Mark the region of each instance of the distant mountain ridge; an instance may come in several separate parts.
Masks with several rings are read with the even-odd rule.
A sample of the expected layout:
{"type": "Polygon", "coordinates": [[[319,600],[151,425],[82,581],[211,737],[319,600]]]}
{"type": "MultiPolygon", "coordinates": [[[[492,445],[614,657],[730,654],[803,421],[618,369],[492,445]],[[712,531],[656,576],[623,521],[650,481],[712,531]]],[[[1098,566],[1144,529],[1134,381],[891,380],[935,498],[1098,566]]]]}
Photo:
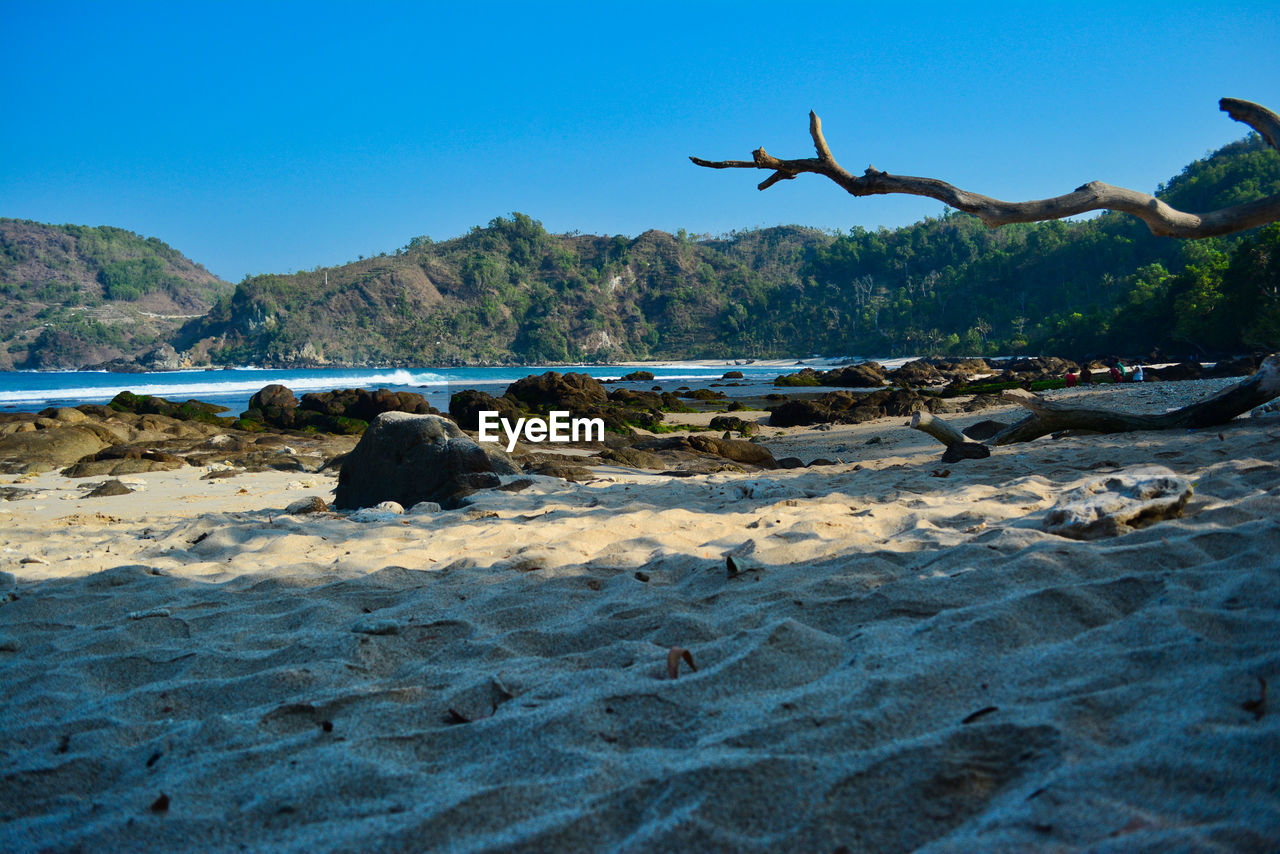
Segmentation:
{"type": "MultiPolygon", "coordinates": [[[[650,230],[636,237],[549,233],[528,214],[514,213],[447,241],[418,237],[393,253],[296,274],[250,276],[231,288],[159,241],[120,231],[0,220],[0,286],[17,306],[1,327],[11,364],[27,367],[69,367],[170,343],[187,364],[280,366],[546,363],[698,358],[839,355],[1050,353],[1074,357],[1101,352],[1145,353],[1155,347],[1190,356],[1280,345],[1280,224],[1248,234],[1198,241],[1156,238],[1133,217],[1108,212],[1091,219],[984,228],[974,217],[950,211],[903,228],[836,232],[786,225],[713,237],[650,230]],[[178,329],[174,318],[154,319],[145,314],[193,314],[178,329]]],[[[1191,163],[1157,193],[1179,209],[1208,210],[1280,192],[1280,156],[1254,135],[1191,163]]]]}
{"type": "Polygon", "coordinates": [[[202,315],[233,287],[158,239],[107,226],[48,225],[27,220],[0,218],[0,293],[4,298],[0,319],[0,369],[74,367],[137,354],[170,341],[183,322],[202,315]]]}

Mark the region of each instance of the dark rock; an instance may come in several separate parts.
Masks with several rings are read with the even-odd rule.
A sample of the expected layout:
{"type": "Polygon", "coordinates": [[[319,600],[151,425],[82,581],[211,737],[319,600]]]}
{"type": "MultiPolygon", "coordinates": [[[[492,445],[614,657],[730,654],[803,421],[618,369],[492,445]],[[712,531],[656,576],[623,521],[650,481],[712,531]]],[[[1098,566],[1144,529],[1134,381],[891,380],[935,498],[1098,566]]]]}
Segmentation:
{"type": "Polygon", "coordinates": [[[291,389],[279,384],[271,384],[261,389],[251,397],[248,408],[266,411],[272,409],[285,409],[292,410],[297,408],[299,403],[291,389]]]}
{"type": "Polygon", "coordinates": [[[768,422],[769,426],[780,427],[805,426],[821,423],[827,423],[834,419],[830,408],[814,400],[792,400],[784,403],[772,411],[768,422]]]}
{"type": "Polygon", "coordinates": [[[715,430],[736,431],[743,435],[753,435],[759,431],[759,426],[754,422],[750,422],[734,416],[717,416],[710,421],[710,427],[715,430]]]}
{"type": "Polygon", "coordinates": [[[1144,376],[1149,379],[1157,379],[1163,381],[1180,381],[1201,378],[1204,374],[1203,366],[1198,362],[1183,362],[1161,368],[1144,368],[1144,376]]]}
{"type": "Polygon", "coordinates": [[[468,389],[456,393],[451,396],[449,404],[449,416],[464,430],[477,431],[479,427],[479,413],[483,411],[497,411],[500,418],[505,418],[514,423],[519,416],[519,409],[513,400],[507,397],[497,398],[482,391],[468,389]]]}
{"type": "Polygon", "coordinates": [[[838,465],[837,461],[832,460],[825,458],[817,458],[808,463],[808,467],[838,465]]]}
{"type": "Polygon", "coordinates": [[[642,391],[626,389],[619,389],[609,392],[609,402],[628,408],[645,408],[660,412],[665,408],[663,395],[650,391],[642,391]]]}
{"type": "Polygon", "coordinates": [[[1246,356],[1237,358],[1220,360],[1210,369],[1205,374],[1210,377],[1226,377],[1249,376],[1256,372],[1257,368],[1256,361],[1252,357],[1246,356]]]}
{"type": "Polygon", "coordinates": [[[795,457],[786,457],[777,460],[778,467],[782,469],[795,469],[804,468],[805,466],[804,462],[799,458],[795,457]]]}
{"type": "Polygon", "coordinates": [[[695,434],[688,436],[678,436],[650,439],[636,444],[636,448],[646,451],[684,451],[705,454],[737,462],[745,463],[767,469],[774,469],[779,466],[770,452],[764,446],[741,440],[718,438],[695,434]]]}
{"type": "Polygon", "coordinates": [[[1042,357],[1020,358],[1006,361],[1001,366],[1004,370],[1014,373],[1019,381],[1032,381],[1059,378],[1070,372],[1075,372],[1079,370],[1079,366],[1074,362],[1056,357],[1042,357]]]}
{"type": "Polygon", "coordinates": [[[914,360],[889,373],[888,377],[895,383],[917,385],[926,385],[944,382],[944,377],[935,367],[924,360],[914,360]]]}
{"type": "Polygon", "coordinates": [[[717,402],[728,398],[724,392],[713,391],[709,389],[696,389],[681,394],[680,397],[706,402],[717,402]]]}
{"type": "Polygon", "coordinates": [[[434,501],[446,508],[457,507],[465,496],[478,489],[496,487],[501,483],[497,473],[513,474],[518,472],[504,458],[489,455],[485,449],[465,436],[457,425],[444,417],[396,412],[386,412],[376,417],[342,465],[333,506],[339,509],[370,507],[384,501],[394,501],[407,508],[423,501],[434,501]]]}
{"type": "Polygon", "coordinates": [[[774,379],[773,385],[783,387],[794,387],[819,386],[823,384],[821,376],[813,368],[807,367],[796,373],[779,376],[774,379]]]}
{"type": "Polygon", "coordinates": [[[978,441],[984,441],[994,436],[1009,426],[1005,423],[988,419],[976,423],[967,428],[962,431],[963,435],[971,439],[978,441]]]}
{"type": "Polygon", "coordinates": [[[119,496],[120,495],[132,494],[134,490],[125,485],[120,481],[116,479],[112,479],[104,482],[85,495],[86,498],[119,496]]]}
{"type": "Polygon", "coordinates": [[[1001,402],[998,396],[987,394],[976,394],[960,408],[965,412],[974,412],[1000,405],[1001,402]]]}
{"type": "Polygon", "coordinates": [[[27,499],[34,497],[38,492],[35,490],[9,486],[0,487],[0,500],[11,501],[27,499]]]}
{"type": "Polygon", "coordinates": [[[193,399],[180,403],[173,402],[161,397],[146,395],[137,395],[128,391],[121,391],[110,401],[109,407],[115,410],[143,415],[147,414],[160,415],[183,421],[191,420],[229,426],[231,419],[220,417],[220,413],[228,411],[228,407],[216,405],[193,399]]]}
{"type": "Polygon", "coordinates": [[[505,395],[530,410],[541,412],[556,410],[567,410],[581,418],[585,410],[603,405],[608,401],[607,391],[599,381],[587,374],[575,373],[562,374],[552,371],[539,375],[526,377],[508,386],[505,395]]]}
{"type": "Polygon", "coordinates": [[[369,422],[384,412],[403,412],[413,414],[440,414],[429,405],[421,394],[409,392],[395,392],[382,388],[372,391],[361,389],[343,389],[326,392],[304,394],[298,409],[314,411],[333,417],[369,422]]]}
{"type": "Polygon", "coordinates": [[[742,371],[732,370],[723,374],[722,379],[728,380],[733,379],[743,379],[744,375],[742,371]]]}
{"type": "Polygon", "coordinates": [[[952,463],[958,462],[964,459],[981,459],[989,457],[991,452],[989,446],[975,442],[958,442],[947,447],[941,459],[943,462],[952,463]]]}
{"type": "Polygon", "coordinates": [[[843,367],[825,372],[822,376],[822,385],[838,387],[876,388],[885,384],[886,377],[882,367],[877,362],[868,362],[856,365],[843,367]]]}
{"type": "Polygon", "coordinates": [[[652,381],[656,378],[652,372],[645,370],[638,370],[624,375],[621,379],[625,381],[652,381]]]}

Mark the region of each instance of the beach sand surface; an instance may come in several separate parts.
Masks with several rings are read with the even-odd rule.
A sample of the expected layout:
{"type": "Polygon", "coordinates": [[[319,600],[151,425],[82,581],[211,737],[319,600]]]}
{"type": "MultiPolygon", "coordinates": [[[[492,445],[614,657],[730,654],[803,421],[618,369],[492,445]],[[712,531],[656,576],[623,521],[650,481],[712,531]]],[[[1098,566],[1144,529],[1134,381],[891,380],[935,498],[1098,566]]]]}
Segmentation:
{"type": "MultiPolygon", "coordinates": [[[[0,504],[0,848],[5,850],[554,851],[1264,851],[1280,842],[1280,718],[1267,691],[1280,683],[1280,418],[1267,415],[1208,430],[1049,439],[997,449],[989,459],[942,465],[939,444],[896,419],[825,429],[763,430],[774,456],[825,457],[837,464],[794,470],[678,477],[603,467],[585,484],[534,476],[522,491],[482,491],[466,509],[359,520],[337,513],[289,515],[284,508],[304,496],[331,497],[332,475],[270,472],[206,481],[195,468],[133,476],[134,494],[86,499],[87,484],[54,473],[18,479],[35,496],[0,504]],[[1193,482],[1194,494],[1181,516],[1110,538],[1081,542],[1045,532],[1044,517],[1066,491],[1155,463],[1193,482]]],[[[1017,413],[1000,410],[953,418],[959,424],[1017,413]]]]}

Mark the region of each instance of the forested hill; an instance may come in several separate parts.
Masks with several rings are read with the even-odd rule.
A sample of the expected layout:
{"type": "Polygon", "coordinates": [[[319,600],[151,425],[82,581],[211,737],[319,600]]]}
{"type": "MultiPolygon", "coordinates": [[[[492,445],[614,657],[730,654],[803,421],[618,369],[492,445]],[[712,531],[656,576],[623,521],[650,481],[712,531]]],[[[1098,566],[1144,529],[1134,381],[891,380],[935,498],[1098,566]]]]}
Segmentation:
{"type": "MultiPolygon", "coordinates": [[[[247,279],[206,318],[189,326],[184,340],[219,362],[304,363],[314,361],[395,363],[526,362],[739,356],[1049,352],[1072,356],[1106,352],[1144,354],[1157,346],[1172,354],[1197,355],[1280,345],[1276,274],[1280,229],[1273,227],[1249,235],[1191,242],[1155,237],[1135,218],[1110,212],[1086,221],[1015,225],[991,231],[971,216],[952,212],[904,228],[831,234],[795,226],[741,232],[713,239],[650,231],[636,238],[548,234],[536,220],[518,213],[441,244],[420,237],[394,253],[327,270],[247,279]]],[[[1280,156],[1255,137],[1237,142],[1189,165],[1157,193],[1178,208],[1205,211],[1280,192],[1280,156]]]]}
{"type": "Polygon", "coordinates": [[[76,367],[125,355],[135,355],[169,341],[184,322],[203,314],[233,288],[164,243],[117,228],[42,224],[24,220],[0,219],[0,370],[23,368],[55,368],[76,367]]]}
{"type": "Polygon", "coordinates": [[[778,339],[782,324],[762,324],[752,313],[777,301],[778,294],[803,289],[800,272],[815,251],[832,243],[832,235],[801,227],[769,228],[706,241],[652,230],[637,237],[548,234],[537,220],[518,213],[439,244],[419,237],[398,251],[343,266],[283,276],[257,276],[240,283],[232,296],[187,329],[183,342],[218,362],[432,364],[507,362],[604,361],[630,358],[754,355],[791,350],[797,344],[794,328],[787,340],[778,339]]]}
{"type": "MultiPolygon", "coordinates": [[[[471,363],[613,361],[622,359],[828,355],[1047,353],[1076,358],[1107,353],[1144,356],[1157,346],[1172,356],[1206,356],[1280,344],[1280,225],[1204,242],[1155,238],[1132,216],[1107,213],[1085,221],[1014,225],[991,231],[971,216],[950,212],[903,228],[833,234],[796,225],[711,237],[650,231],[635,237],[548,233],[537,220],[517,212],[444,242],[418,237],[394,252],[336,267],[247,278],[170,339],[191,363],[283,365],[346,364],[409,365],[471,363]]],[[[110,243],[141,247],[85,266],[79,276],[53,277],[47,251],[41,279],[28,252],[15,262],[5,237],[7,271],[26,263],[27,274],[0,276],[16,310],[44,324],[9,344],[12,362],[32,367],[84,363],[66,358],[78,340],[88,343],[119,330],[86,309],[156,306],[152,313],[196,313],[220,284],[197,267],[184,279],[175,273],[182,258],[162,244],[112,229],[74,229],[4,221],[0,234],[31,227],[75,239],[74,258],[97,258],[84,250],[90,231],[110,243]]],[[[1181,210],[1204,211],[1280,192],[1280,155],[1253,136],[1189,165],[1157,193],[1181,210]]]]}

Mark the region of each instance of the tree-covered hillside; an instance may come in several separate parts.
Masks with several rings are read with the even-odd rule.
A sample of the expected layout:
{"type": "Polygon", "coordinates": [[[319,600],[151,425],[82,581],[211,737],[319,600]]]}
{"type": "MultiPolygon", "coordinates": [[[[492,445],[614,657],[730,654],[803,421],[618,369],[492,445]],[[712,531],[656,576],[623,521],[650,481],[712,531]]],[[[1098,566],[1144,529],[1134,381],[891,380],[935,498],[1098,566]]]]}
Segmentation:
{"type": "Polygon", "coordinates": [[[181,323],[205,312],[232,287],[156,238],[146,238],[115,227],[57,226],[13,219],[0,219],[0,296],[4,296],[0,319],[0,369],[76,367],[138,352],[169,340],[181,323]]]}
{"type": "MultiPolygon", "coordinates": [[[[1226,268],[1234,252],[1264,252],[1276,243],[1274,231],[1191,242],[1153,236],[1142,223],[1124,214],[1106,213],[1083,222],[1049,222],[988,229],[971,216],[949,213],[894,231],[855,229],[819,252],[801,272],[822,305],[811,308],[820,339],[812,348],[828,352],[903,353],[928,352],[973,353],[1040,351],[1071,355],[1104,351],[1138,353],[1156,347],[1199,354],[1280,343],[1261,334],[1267,323],[1233,337],[1226,321],[1223,287],[1235,290],[1230,302],[1265,313],[1276,310],[1264,296],[1274,285],[1259,268],[1223,282],[1208,271],[1226,268]]],[[[1179,209],[1206,211],[1280,192],[1280,155],[1256,137],[1229,145],[1190,166],[1157,193],[1179,209]]]]}
{"type": "MultiPolygon", "coordinates": [[[[338,364],[417,365],[472,363],[611,361],[624,359],[828,355],[1047,353],[1075,358],[1106,353],[1144,355],[1158,346],[1170,355],[1210,356],[1249,348],[1280,348],[1280,285],[1277,276],[1280,225],[1220,239],[1185,241],[1155,237],[1135,218],[1109,212],[1090,219],[987,228],[970,215],[948,212],[906,227],[833,234],[794,225],[713,237],[648,231],[636,237],[549,233],[534,218],[518,212],[441,243],[421,236],[393,253],[302,273],[248,277],[173,335],[153,315],[200,314],[224,286],[160,242],[120,231],[0,221],[0,285],[6,292],[8,363],[34,367],[75,365],[168,339],[193,363],[287,365],[338,364]]],[[[1178,208],[1204,211],[1280,192],[1280,155],[1252,136],[1191,164],[1158,192],[1178,208]]]]}
{"type": "Polygon", "coordinates": [[[339,267],[282,276],[257,276],[239,283],[234,294],[185,331],[184,342],[218,362],[431,364],[473,362],[603,361],[620,359],[728,356],[777,350],[789,344],[771,340],[772,332],[751,321],[749,306],[767,301],[769,294],[799,286],[797,271],[814,250],[832,242],[830,234],[799,227],[772,228],[714,241],[650,231],[636,237],[550,234],[532,217],[518,213],[439,244],[419,237],[397,252],[339,267]]]}

